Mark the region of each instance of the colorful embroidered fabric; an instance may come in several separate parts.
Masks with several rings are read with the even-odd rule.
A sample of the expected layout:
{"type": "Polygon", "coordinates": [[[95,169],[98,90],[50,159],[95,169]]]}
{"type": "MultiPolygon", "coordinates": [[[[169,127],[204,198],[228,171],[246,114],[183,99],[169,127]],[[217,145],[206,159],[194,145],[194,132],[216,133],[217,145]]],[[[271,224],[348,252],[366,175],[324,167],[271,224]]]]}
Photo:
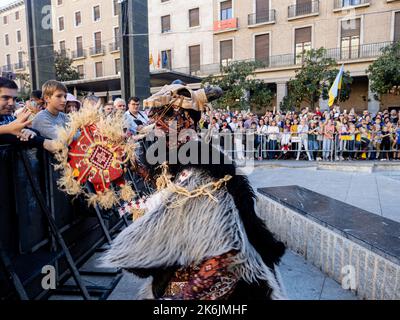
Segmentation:
{"type": "Polygon", "coordinates": [[[223,300],[228,299],[230,295],[233,291],[239,279],[229,270],[232,260],[235,255],[235,252],[229,252],[229,253],[209,259],[197,266],[192,266],[178,270],[169,285],[163,299],[186,300],[223,300]]]}
{"type": "Polygon", "coordinates": [[[124,170],[122,165],[125,155],[123,148],[111,144],[107,142],[107,137],[102,136],[95,125],[90,125],[82,128],[81,135],[71,143],[69,153],[69,163],[73,170],[75,178],[83,185],[88,180],[93,184],[97,192],[103,192],[110,187],[111,182],[116,181],[118,185],[125,185],[123,177],[124,170]]]}

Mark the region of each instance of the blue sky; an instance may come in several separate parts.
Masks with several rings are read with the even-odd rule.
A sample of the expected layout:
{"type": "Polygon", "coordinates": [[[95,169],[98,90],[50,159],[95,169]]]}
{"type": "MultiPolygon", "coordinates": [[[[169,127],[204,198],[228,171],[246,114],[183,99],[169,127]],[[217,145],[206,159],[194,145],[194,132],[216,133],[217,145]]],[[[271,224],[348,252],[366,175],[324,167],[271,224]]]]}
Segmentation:
{"type": "Polygon", "coordinates": [[[3,7],[9,4],[10,3],[15,2],[15,0],[0,0],[0,7],[3,7]]]}

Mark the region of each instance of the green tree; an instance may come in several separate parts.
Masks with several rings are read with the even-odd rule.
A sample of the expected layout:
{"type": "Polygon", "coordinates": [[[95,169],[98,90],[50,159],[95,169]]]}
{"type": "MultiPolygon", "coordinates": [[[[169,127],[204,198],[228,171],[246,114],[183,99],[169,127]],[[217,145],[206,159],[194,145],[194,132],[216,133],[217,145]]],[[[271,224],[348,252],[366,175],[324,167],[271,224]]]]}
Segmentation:
{"type": "MultiPolygon", "coordinates": [[[[369,78],[371,82],[371,91],[378,95],[390,93],[398,95],[400,94],[400,42],[396,42],[388,46],[381,49],[382,55],[370,65],[366,71],[369,78]]],[[[377,95],[376,98],[380,98],[377,95]]]]}
{"type": "Polygon", "coordinates": [[[24,80],[21,82],[23,83],[21,88],[20,88],[18,97],[21,99],[25,100],[29,99],[30,94],[32,89],[31,90],[31,86],[30,75],[27,73],[17,73],[16,75],[16,79],[20,80],[24,80]]]}
{"type": "Polygon", "coordinates": [[[208,84],[220,86],[224,93],[223,97],[214,102],[214,106],[220,108],[224,108],[228,106],[232,109],[244,109],[251,108],[260,110],[271,104],[273,96],[272,92],[264,82],[255,78],[255,70],[263,65],[259,62],[245,62],[235,62],[231,63],[227,66],[222,67],[221,74],[220,76],[210,76],[204,79],[202,83],[204,85],[208,84]]]}
{"type": "MultiPolygon", "coordinates": [[[[326,57],[326,49],[322,48],[314,49],[304,52],[302,67],[296,71],[295,77],[288,82],[289,96],[282,101],[281,106],[282,109],[290,109],[295,107],[299,107],[302,102],[305,102],[313,108],[321,96],[325,99],[327,99],[329,90],[333,83],[339,71],[337,68],[337,63],[334,59],[326,57]]],[[[351,90],[350,86],[352,82],[349,72],[345,72],[343,78],[343,85],[338,98],[339,101],[345,101],[349,98],[351,90]]]]}
{"type": "Polygon", "coordinates": [[[59,81],[68,81],[75,80],[79,79],[79,72],[72,65],[73,60],[68,57],[64,54],[59,52],[55,52],[55,67],[56,79],[59,81]]]}

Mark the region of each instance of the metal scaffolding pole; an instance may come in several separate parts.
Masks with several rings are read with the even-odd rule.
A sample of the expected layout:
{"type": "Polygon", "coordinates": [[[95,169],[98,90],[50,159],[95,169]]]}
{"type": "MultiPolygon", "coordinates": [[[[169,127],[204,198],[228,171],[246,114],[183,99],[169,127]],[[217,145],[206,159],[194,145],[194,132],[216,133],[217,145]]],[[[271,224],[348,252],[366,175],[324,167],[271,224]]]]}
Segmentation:
{"type": "Polygon", "coordinates": [[[31,81],[32,85],[32,90],[40,89],[44,82],[51,79],[55,79],[54,54],[52,17],[51,0],[25,0],[27,26],[29,51],[31,81]]]}
{"type": "Polygon", "coordinates": [[[147,0],[123,0],[120,5],[121,12],[120,16],[121,44],[121,91],[123,99],[128,99],[133,96],[137,96],[142,99],[147,98],[150,94],[149,50],[148,25],[148,7],[147,0]]]}

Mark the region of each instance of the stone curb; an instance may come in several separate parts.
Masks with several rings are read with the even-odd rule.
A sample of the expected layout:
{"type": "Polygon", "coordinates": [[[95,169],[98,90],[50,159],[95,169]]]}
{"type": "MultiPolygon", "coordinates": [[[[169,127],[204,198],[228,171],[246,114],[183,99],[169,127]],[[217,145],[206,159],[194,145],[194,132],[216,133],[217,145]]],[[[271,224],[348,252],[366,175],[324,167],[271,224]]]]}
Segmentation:
{"type": "Polygon", "coordinates": [[[393,262],[352,240],[304,216],[261,194],[258,192],[257,211],[268,227],[277,237],[281,241],[285,243],[289,249],[301,255],[334,280],[341,284],[345,276],[344,267],[352,266],[355,273],[355,284],[354,293],[362,299],[375,300],[400,300],[400,265],[393,262]]]}

